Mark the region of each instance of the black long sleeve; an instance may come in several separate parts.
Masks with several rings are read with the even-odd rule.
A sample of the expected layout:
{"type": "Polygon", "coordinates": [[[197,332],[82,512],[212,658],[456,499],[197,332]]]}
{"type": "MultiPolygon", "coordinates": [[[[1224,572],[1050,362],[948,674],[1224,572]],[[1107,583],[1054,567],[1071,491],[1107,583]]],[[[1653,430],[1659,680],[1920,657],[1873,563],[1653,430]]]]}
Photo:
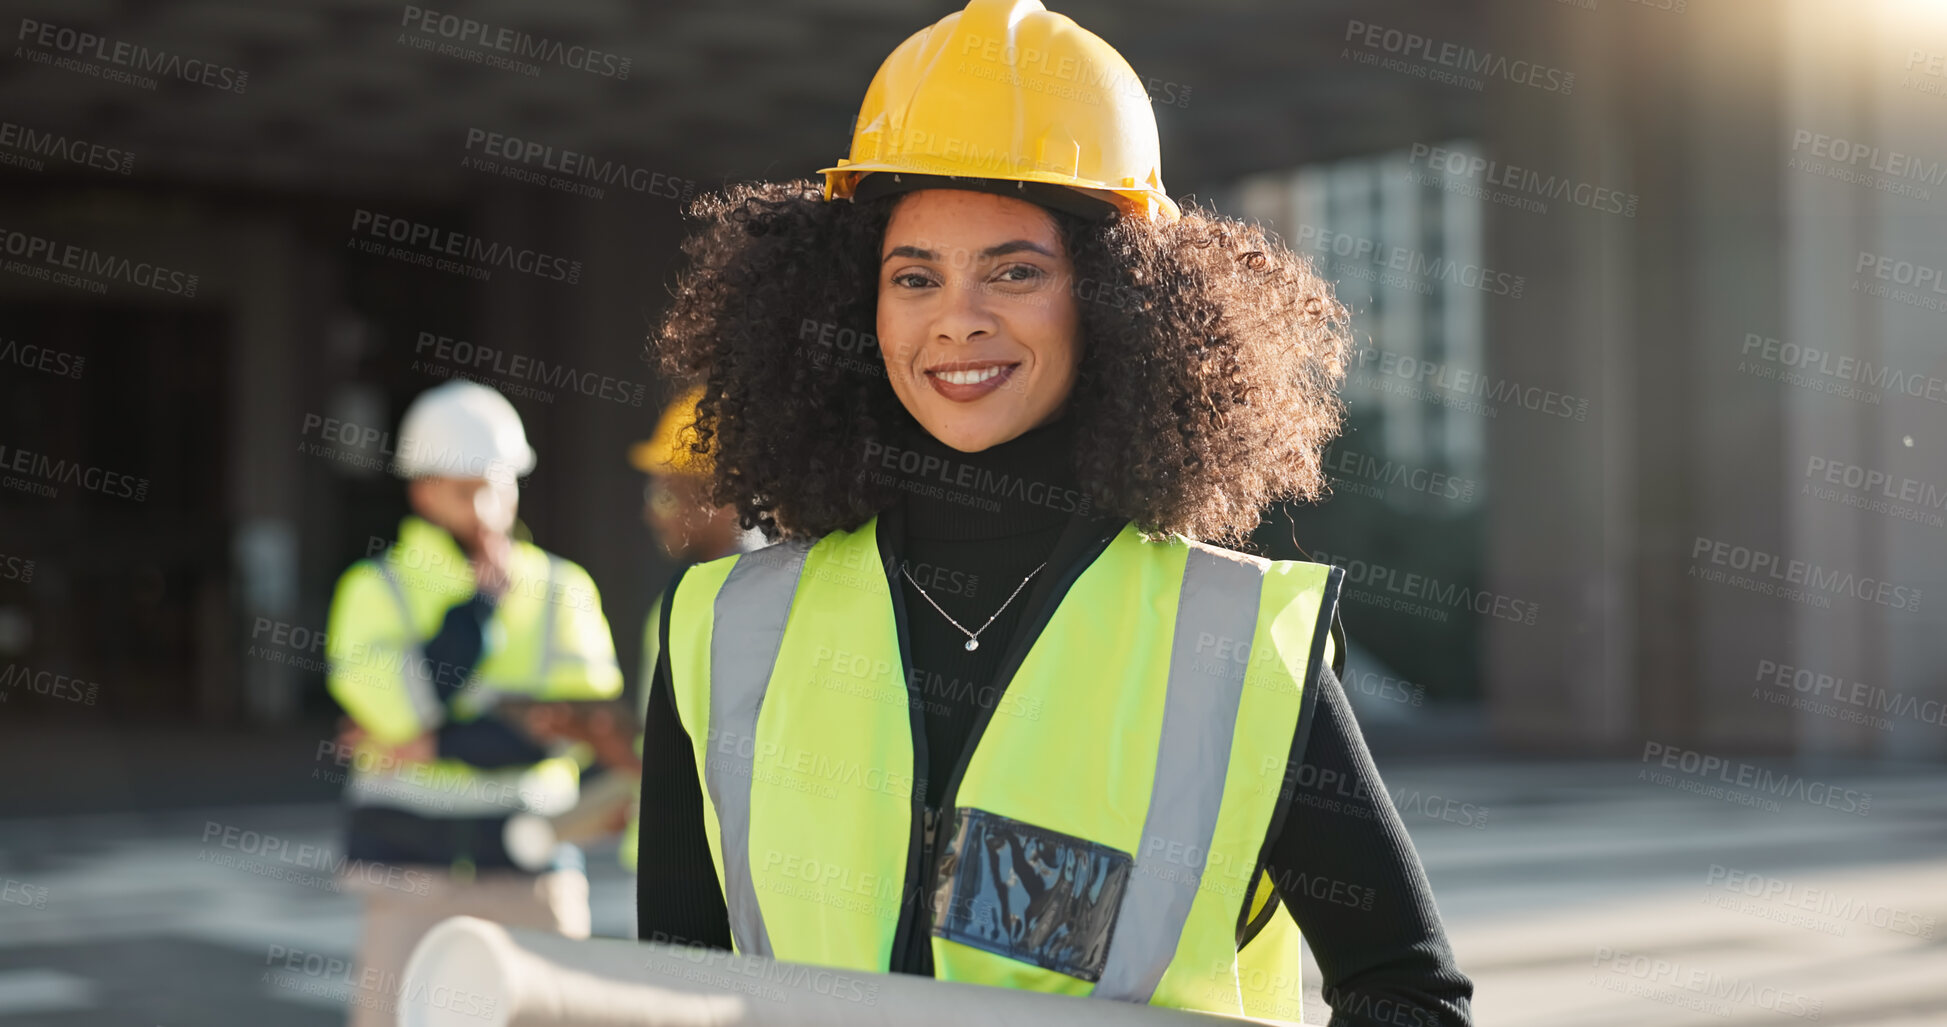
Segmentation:
{"type": "Polygon", "coordinates": [[[1286,820],[1271,847],[1267,868],[1310,946],[1321,970],[1324,997],[1334,1010],[1329,1027],[1409,1024],[1430,1027],[1461,1027],[1471,1023],[1472,983],[1456,966],[1422,865],[1365,745],[1340,682],[1331,668],[1322,668],[1303,759],[1286,777],[1291,798],[1286,820]]]}
{"type": "Polygon", "coordinates": [[[705,828],[703,794],[689,736],[675,707],[668,657],[668,622],[672,597],[684,571],[678,571],[665,591],[658,630],[661,646],[649,692],[643,731],[637,867],[637,929],[640,940],[731,949],[732,941],[726,905],[717,879],[705,828]]]}

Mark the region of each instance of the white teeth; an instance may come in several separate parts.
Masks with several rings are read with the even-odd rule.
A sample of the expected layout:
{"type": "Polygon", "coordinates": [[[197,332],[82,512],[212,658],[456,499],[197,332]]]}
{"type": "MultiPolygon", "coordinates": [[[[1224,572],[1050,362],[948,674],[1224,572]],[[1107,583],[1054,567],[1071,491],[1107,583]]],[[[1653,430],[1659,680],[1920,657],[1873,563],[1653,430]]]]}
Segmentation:
{"type": "Polygon", "coordinates": [[[934,372],[938,378],[949,383],[965,385],[976,384],[1000,375],[1006,368],[1002,365],[992,365],[985,368],[974,370],[944,371],[934,372]]]}

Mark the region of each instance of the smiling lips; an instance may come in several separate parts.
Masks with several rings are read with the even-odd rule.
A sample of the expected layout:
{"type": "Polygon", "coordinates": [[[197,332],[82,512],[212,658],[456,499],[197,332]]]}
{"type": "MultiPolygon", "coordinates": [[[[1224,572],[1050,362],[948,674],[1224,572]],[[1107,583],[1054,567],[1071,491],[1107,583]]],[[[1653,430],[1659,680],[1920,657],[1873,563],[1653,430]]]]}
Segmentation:
{"type": "Polygon", "coordinates": [[[999,360],[956,361],[939,364],[926,370],[924,375],[937,393],[954,402],[970,402],[997,390],[1008,381],[1019,363],[999,360]]]}

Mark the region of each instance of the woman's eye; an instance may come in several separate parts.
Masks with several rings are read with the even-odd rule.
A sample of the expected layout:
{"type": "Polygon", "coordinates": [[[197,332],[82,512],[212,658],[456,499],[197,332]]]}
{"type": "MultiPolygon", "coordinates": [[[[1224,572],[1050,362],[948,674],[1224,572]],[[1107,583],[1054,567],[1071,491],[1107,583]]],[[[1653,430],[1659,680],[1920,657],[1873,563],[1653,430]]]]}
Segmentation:
{"type": "Polygon", "coordinates": [[[1026,282],[1035,280],[1043,277],[1044,273],[1041,269],[1032,265],[1020,264],[1003,269],[998,277],[1000,281],[1011,282],[1026,282]]]}
{"type": "Polygon", "coordinates": [[[894,276],[889,280],[894,284],[909,288],[919,288],[932,284],[929,278],[917,272],[905,272],[894,276]]]}

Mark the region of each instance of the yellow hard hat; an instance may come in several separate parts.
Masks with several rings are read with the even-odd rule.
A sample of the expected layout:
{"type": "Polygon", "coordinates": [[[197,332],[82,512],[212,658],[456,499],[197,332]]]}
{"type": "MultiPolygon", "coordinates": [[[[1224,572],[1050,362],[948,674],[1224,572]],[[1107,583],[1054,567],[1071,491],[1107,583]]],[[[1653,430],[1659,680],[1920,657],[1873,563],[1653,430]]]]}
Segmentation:
{"type": "Polygon", "coordinates": [[[1161,183],[1158,132],[1144,83],[1112,47],[1065,16],[1047,11],[1039,0],[973,0],[965,8],[910,36],[891,53],[873,78],[860,109],[849,157],[824,170],[826,199],[854,197],[861,178],[880,173],[998,180],[1068,187],[1109,202],[1127,216],[1173,220],[1181,214],[1161,183]]]}
{"type": "Polygon", "coordinates": [[[632,445],[629,455],[632,466],[645,473],[665,474],[708,475],[712,470],[712,462],[708,456],[699,456],[690,451],[689,444],[693,437],[690,432],[696,416],[696,407],[703,394],[703,387],[699,385],[688,390],[665,408],[652,437],[632,445]]]}

